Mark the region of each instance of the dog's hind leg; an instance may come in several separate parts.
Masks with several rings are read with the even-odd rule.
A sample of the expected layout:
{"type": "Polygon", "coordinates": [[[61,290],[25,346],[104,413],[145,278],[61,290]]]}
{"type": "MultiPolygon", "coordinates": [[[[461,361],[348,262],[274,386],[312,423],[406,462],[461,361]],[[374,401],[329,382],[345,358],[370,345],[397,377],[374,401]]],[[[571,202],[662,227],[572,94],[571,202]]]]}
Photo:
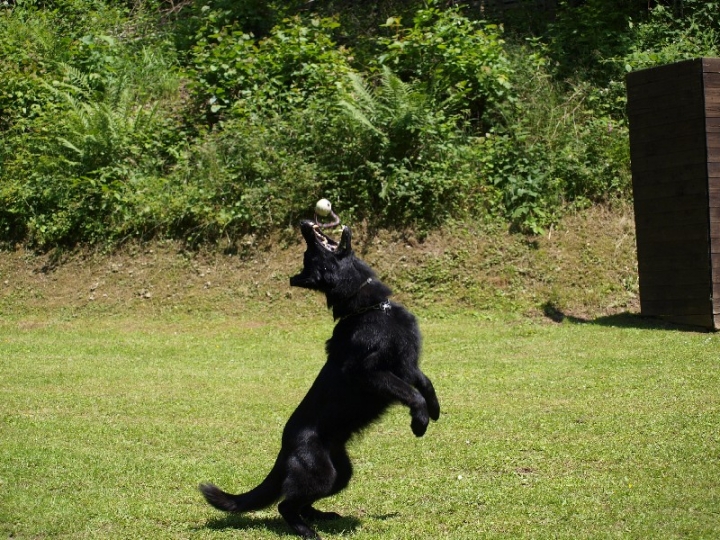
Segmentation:
{"type": "MultiPolygon", "coordinates": [[[[344,445],[331,452],[331,461],[336,473],[336,476],[329,495],[333,495],[344,489],[348,484],[352,476],[352,465],[344,445]]],[[[321,521],[341,519],[341,515],[335,512],[318,510],[311,505],[308,505],[301,510],[301,516],[306,519],[313,521],[321,521]]]]}
{"type": "Polygon", "coordinates": [[[348,485],[353,473],[352,465],[346,449],[343,445],[336,448],[331,454],[331,460],[336,472],[336,477],[330,494],[333,495],[341,491],[348,485]]]}
{"type": "Polygon", "coordinates": [[[287,464],[287,475],[283,485],[283,493],[286,499],[278,505],[278,509],[281,515],[296,534],[304,538],[319,539],[317,533],[305,522],[304,518],[310,519],[329,518],[330,514],[315,510],[312,506],[314,502],[331,494],[338,476],[327,449],[316,435],[311,434],[297,446],[289,457],[287,464]]]}
{"type": "Polygon", "coordinates": [[[303,518],[302,513],[302,509],[309,505],[298,500],[291,499],[287,499],[279,504],[278,508],[279,512],[293,531],[300,536],[307,539],[319,540],[320,538],[316,531],[307,524],[303,518]]]}

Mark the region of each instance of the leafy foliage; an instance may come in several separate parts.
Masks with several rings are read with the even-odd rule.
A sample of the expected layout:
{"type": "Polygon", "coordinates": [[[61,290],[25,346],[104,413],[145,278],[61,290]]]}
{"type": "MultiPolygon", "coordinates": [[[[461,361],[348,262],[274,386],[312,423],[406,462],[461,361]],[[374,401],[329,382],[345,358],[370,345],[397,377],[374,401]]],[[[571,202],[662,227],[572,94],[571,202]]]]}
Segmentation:
{"type": "Polygon", "coordinates": [[[295,107],[301,107],[310,99],[333,100],[340,79],[349,69],[345,52],[335,46],[331,34],[338,24],[330,19],[309,19],[294,18],[285,20],[265,39],[258,41],[251,34],[229,27],[220,28],[199,40],[192,51],[192,87],[198,100],[208,106],[211,119],[216,119],[218,113],[231,108],[236,115],[259,109],[280,112],[295,107]]]}
{"type": "Polygon", "coordinates": [[[633,26],[634,40],[623,66],[627,70],[642,68],[703,56],[716,56],[720,54],[720,1],[685,0],[674,7],[660,4],[650,12],[648,18],[633,26]]]}
{"type": "Polygon", "coordinates": [[[462,111],[476,119],[481,119],[487,108],[511,97],[510,70],[501,37],[501,28],[496,24],[486,24],[466,18],[456,8],[442,10],[436,6],[417,11],[412,27],[404,28],[398,18],[389,18],[385,26],[394,31],[394,37],[379,40],[386,50],[377,58],[380,63],[390,66],[403,77],[424,82],[428,93],[435,103],[454,112],[462,111]]]}
{"type": "MultiPolygon", "coordinates": [[[[372,205],[383,209],[375,214],[389,222],[433,225],[451,216],[460,214],[464,209],[462,193],[467,193],[464,184],[468,178],[454,167],[463,160],[464,142],[456,126],[457,120],[444,109],[436,107],[419,82],[405,83],[387,67],[383,67],[377,86],[371,86],[357,74],[350,74],[351,91],[345,100],[339,102],[351,125],[346,134],[346,142],[360,141],[358,149],[365,161],[364,168],[368,175],[366,182],[372,205]]],[[[370,207],[365,209],[368,217],[372,211],[370,207]]]]}
{"type": "MultiPolygon", "coordinates": [[[[174,158],[168,143],[177,143],[184,133],[171,113],[169,102],[174,100],[179,86],[170,72],[172,63],[169,51],[158,46],[151,52],[150,48],[130,48],[110,35],[88,33],[71,45],[70,53],[60,58],[52,58],[36,84],[39,98],[31,107],[32,115],[27,115],[16,104],[7,108],[11,151],[3,155],[3,171],[0,194],[4,209],[0,222],[6,238],[25,238],[42,247],[87,240],[96,242],[119,237],[127,233],[123,223],[138,210],[128,206],[132,194],[146,175],[161,174],[174,158]]],[[[49,23],[44,29],[51,37],[53,30],[49,23]]]]}
{"type": "Polygon", "coordinates": [[[305,2],[230,2],[220,0],[184,5],[141,0],[132,5],[104,0],[21,1],[0,10],[0,241],[25,242],[43,248],[80,242],[116,242],[132,236],[167,236],[200,242],[286,226],[307,213],[315,197],[328,196],[346,219],[364,219],[374,225],[430,228],[450,219],[501,219],[520,232],[540,233],[567,209],[629,196],[629,166],[624,81],[625,71],[700,55],[719,55],[718,2],[611,2],[561,2],[552,25],[531,24],[537,34],[504,33],[502,24],[477,18],[480,12],[451,7],[437,1],[385,0],[368,3],[365,22],[357,21],[358,7],[339,0],[322,4],[314,14],[305,2]]]}

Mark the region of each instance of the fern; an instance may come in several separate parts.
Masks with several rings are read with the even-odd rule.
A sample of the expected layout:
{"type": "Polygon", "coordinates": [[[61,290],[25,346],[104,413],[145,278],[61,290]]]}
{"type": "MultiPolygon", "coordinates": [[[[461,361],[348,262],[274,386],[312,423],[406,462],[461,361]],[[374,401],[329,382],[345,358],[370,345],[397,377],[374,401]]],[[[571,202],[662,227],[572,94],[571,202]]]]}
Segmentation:
{"type": "Polygon", "coordinates": [[[351,91],[351,96],[339,103],[348,114],[350,120],[380,136],[385,143],[391,144],[393,135],[398,137],[418,131],[430,105],[429,100],[417,83],[405,83],[387,67],[384,67],[377,86],[373,88],[356,73],[349,76],[351,91]]]}
{"type": "Polygon", "coordinates": [[[349,75],[349,78],[352,91],[351,97],[346,100],[341,100],[339,104],[349,116],[352,121],[366,128],[383,139],[387,137],[374,123],[374,119],[376,119],[380,110],[380,104],[373,95],[370,89],[360,75],[353,73],[349,75]]]}
{"type": "Polygon", "coordinates": [[[378,138],[383,149],[384,156],[377,156],[374,160],[388,163],[414,159],[423,146],[422,133],[430,133],[448,130],[441,124],[446,121],[441,112],[434,111],[431,102],[421,83],[408,83],[403,81],[385,65],[375,87],[356,74],[350,74],[349,79],[351,92],[348,98],[339,102],[351,123],[372,136],[378,138]]]}
{"type": "Polygon", "coordinates": [[[103,167],[122,161],[130,154],[131,140],[151,134],[154,116],[157,109],[157,102],[146,104],[136,100],[128,84],[128,77],[124,75],[109,77],[102,80],[98,74],[86,73],[70,65],[63,65],[64,80],[45,85],[65,104],[67,112],[64,117],[63,134],[56,138],[61,147],[70,151],[70,155],[63,155],[69,163],[79,166],[81,174],[89,174],[103,167]]]}

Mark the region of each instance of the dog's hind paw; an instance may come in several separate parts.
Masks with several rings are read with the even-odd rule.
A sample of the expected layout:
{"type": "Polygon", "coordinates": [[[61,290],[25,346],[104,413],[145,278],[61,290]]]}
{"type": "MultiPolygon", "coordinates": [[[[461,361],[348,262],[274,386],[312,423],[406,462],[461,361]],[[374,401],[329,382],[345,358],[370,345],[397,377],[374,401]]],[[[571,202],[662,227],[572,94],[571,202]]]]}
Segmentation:
{"type": "Polygon", "coordinates": [[[311,506],[302,509],[300,513],[302,517],[311,521],[328,521],[333,520],[342,519],[341,515],[337,513],[332,511],[328,512],[318,510],[311,506]]]}

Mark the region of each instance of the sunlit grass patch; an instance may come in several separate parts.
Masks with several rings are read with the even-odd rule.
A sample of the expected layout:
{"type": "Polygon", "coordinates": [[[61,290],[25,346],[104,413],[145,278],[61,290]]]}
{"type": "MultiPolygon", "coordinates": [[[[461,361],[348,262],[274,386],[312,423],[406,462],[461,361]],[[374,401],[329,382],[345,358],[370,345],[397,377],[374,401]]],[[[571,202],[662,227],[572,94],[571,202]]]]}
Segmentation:
{"type": "MultiPolygon", "coordinates": [[[[423,367],[437,387],[444,414],[421,440],[411,434],[407,411],[398,407],[351,444],[356,476],[346,491],[317,505],[340,512],[346,519],[317,527],[324,538],[711,538],[720,527],[718,476],[720,472],[717,426],[720,422],[719,372],[720,336],[655,327],[631,317],[600,320],[596,324],[483,321],[469,315],[420,321],[425,337],[423,367]]],[[[142,321],[123,319],[0,323],[0,534],[16,538],[279,538],[290,533],[273,508],[252,515],[228,517],[206,506],[195,487],[208,480],[235,492],[255,486],[269,470],[278,449],[282,426],[323,363],[323,344],[332,327],[324,314],[292,314],[253,322],[228,318],[161,317],[142,321]]]]}

